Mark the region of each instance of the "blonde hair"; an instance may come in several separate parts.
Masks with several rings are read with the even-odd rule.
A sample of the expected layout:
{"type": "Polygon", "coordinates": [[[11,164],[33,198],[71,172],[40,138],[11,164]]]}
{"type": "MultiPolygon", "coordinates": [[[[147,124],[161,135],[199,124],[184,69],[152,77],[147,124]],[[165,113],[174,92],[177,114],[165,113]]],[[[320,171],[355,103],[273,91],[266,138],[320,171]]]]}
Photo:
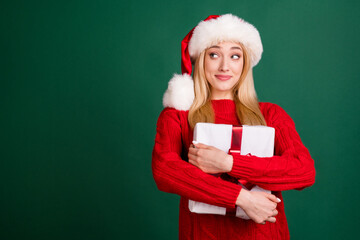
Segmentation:
{"type": "MultiPolygon", "coordinates": [[[[243,70],[239,80],[233,87],[233,98],[236,105],[236,114],[242,125],[266,125],[266,122],[260,110],[258,101],[254,86],[252,71],[250,64],[250,57],[246,48],[240,43],[243,51],[244,61],[243,70]]],[[[191,128],[194,128],[197,122],[205,122],[214,123],[215,119],[214,112],[211,103],[211,89],[205,75],[204,63],[206,48],[198,57],[195,62],[193,80],[194,78],[194,90],[195,98],[189,110],[188,119],[191,128]]]]}

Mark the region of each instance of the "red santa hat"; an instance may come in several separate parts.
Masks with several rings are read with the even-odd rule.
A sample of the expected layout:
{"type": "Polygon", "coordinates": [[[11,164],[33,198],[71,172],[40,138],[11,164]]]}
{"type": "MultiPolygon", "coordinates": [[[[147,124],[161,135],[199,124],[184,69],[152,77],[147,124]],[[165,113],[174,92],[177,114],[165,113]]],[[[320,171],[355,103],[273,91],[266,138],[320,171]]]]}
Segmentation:
{"type": "Polygon", "coordinates": [[[172,107],[181,110],[189,110],[194,98],[193,81],[191,77],[192,71],[192,65],[201,52],[215,44],[225,41],[235,41],[243,44],[249,54],[250,58],[251,67],[253,67],[260,61],[263,49],[259,33],[254,26],[242,19],[231,14],[227,14],[223,15],[211,15],[202,21],[185,36],[181,43],[181,66],[183,75],[175,74],[169,83],[168,88],[163,97],[163,103],[164,107],[172,107]]]}

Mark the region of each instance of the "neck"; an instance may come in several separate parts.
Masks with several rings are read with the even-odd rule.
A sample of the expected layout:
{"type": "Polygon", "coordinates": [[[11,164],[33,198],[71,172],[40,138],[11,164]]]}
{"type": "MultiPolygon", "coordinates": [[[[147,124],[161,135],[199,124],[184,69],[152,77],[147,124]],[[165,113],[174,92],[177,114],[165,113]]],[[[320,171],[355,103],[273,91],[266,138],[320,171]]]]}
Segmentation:
{"type": "Polygon", "coordinates": [[[224,91],[225,92],[219,91],[212,91],[211,96],[211,100],[215,100],[226,99],[233,100],[233,96],[232,92],[224,91]]]}

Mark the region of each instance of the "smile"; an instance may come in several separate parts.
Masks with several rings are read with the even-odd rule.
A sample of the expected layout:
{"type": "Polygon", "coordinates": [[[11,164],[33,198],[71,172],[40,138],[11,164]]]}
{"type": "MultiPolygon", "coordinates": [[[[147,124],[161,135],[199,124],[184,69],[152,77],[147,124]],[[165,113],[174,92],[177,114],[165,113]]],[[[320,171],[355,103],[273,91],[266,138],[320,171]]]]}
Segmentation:
{"type": "Polygon", "coordinates": [[[231,78],[233,77],[230,75],[215,75],[216,78],[222,81],[225,81],[230,79],[231,78]]]}

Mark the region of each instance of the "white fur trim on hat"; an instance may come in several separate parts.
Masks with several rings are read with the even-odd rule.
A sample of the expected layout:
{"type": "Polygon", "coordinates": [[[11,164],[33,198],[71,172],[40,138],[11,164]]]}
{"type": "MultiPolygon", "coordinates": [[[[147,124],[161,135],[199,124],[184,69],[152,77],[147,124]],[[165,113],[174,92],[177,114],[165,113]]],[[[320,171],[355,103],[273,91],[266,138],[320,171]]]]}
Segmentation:
{"type": "Polygon", "coordinates": [[[189,43],[189,52],[190,56],[193,60],[197,58],[202,51],[220,42],[225,41],[234,41],[239,42],[243,44],[250,54],[252,68],[260,61],[263,50],[261,39],[259,33],[255,27],[249,23],[238,17],[230,14],[226,14],[214,19],[200,22],[194,30],[193,34],[189,43]]]}
{"type": "Polygon", "coordinates": [[[165,107],[169,107],[174,108],[178,110],[189,110],[191,105],[192,105],[194,98],[194,87],[193,80],[191,76],[187,74],[179,75],[181,74],[174,74],[173,78],[172,78],[168,84],[168,87],[163,97],[163,106],[165,107]]]}

